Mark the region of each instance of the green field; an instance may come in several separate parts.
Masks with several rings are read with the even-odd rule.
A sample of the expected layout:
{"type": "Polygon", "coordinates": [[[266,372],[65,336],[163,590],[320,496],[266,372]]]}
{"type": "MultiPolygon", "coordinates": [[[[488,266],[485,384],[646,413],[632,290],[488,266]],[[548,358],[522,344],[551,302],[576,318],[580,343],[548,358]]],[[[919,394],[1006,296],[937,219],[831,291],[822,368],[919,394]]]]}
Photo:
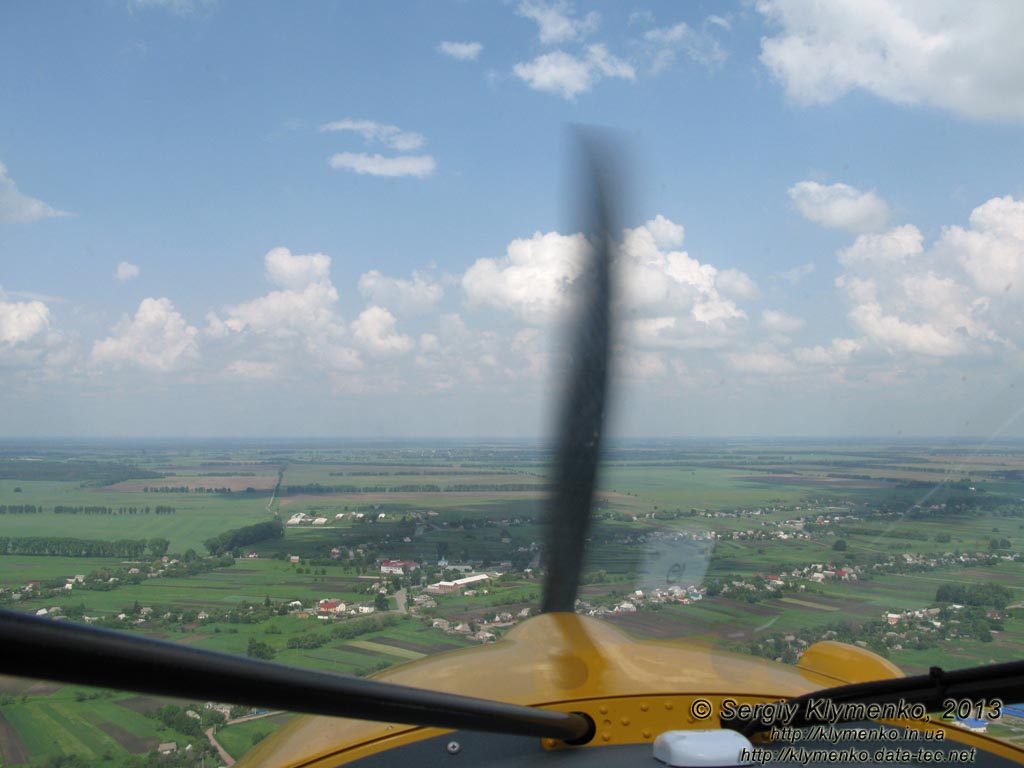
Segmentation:
{"type": "Polygon", "coordinates": [[[217,740],[228,753],[237,759],[243,755],[263,738],[282,726],[295,717],[291,714],[281,714],[234,724],[220,728],[216,734],[217,740]]]}
{"type": "Polygon", "coordinates": [[[118,755],[147,753],[160,743],[175,741],[181,748],[190,743],[201,744],[195,738],[174,730],[132,708],[134,697],[123,694],[104,693],[89,689],[52,686],[52,692],[25,697],[3,697],[11,702],[0,705],[0,714],[16,730],[19,740],[0,742],[5,758],[5,765],[23,764],[10,759],[13,753],[20,753],[36,764],[58,755],[74,755],[97,761],[113,761],[118,755]],[[102,698],[79,700],[83,696],[100,694],[102,698]]]}
{"type": "MultiPolygon", "coordinates": [[[[130,631],[211,650],[245,654],[254,644],[289,665],[361,675],[476,644],[465,636],[430,628],[433,617],[476,625],[539,603],[543,575],[521,570],[541,568],[549,453],[534,446],[305,445],[297,443],[258,444],[34,447],[21,462],[14,447],[0,461],[0,505],[41,505],[42,514],[0,514],[0,538],[55,536],[98,540],[167,538],[172,557],[190,549],[204,557],[204,541],[229,530],[301,512],[329,518],[326,526],[285,526],[284,536],[239,547],[234,564],[190,575],[123,581],[106,590],[77,587],[44,595],[23,590],[28,582],[54,583],[103,569],[156,568],[149,553],[140,559],[0,555],[0,600],[21,610],[52,609],[104,618],[152,607],[154,616],[130,631]],[[323,598],[371,604],[380,588],[394,591],[393,579],[380,579],[378,561],[387,558],[416,560],[426,569],[403,584],[410,605],[421,584],[444,577],[434,564],[442,557],[492,571],[514,562],[513,572],[468,594],[436,595],[435,606],[385,627],[354,635],[332,634],[354,619],[331,621],[280,609],[296,599],[307,609],[323,598]],[[56,505],[113,508],[114,514],[53,514],[56,505]],[[174,514],[120,513],[120,508],[174,506],[174,514]],[[309,492],[313,484],[371,489],[358,492],[309,492]],[[320,638],[315,647],[288,647],[289,639],[320,638]],[[456,491],[423,490],[427,486],[473,488],[456,491]],[[188,491],[143,492],[157,486],[188,491]],[[282,493],[271,497],[280,472],[282,493]]],[[[759,578],[817,564],[863,568],[857,581],[829,581],[751,603],[736,595],[649,606],[607,619],[637,637],[693,641],[734,649],[790,632],[816,638],[838,622],[878,622],[885,613],[929,607],[941,585],[998,582],[1024,603],[1024,563],[997,561],[987,565],[892,567],[903,558],[946,558],[954,552],[1011,554],[1024,538],[1024,483],[1014,479],[1024,468],[1024,446],[952,449],[921,444],[713,441],[611,448],[600,478],[581,597],[607,607],[625,600],[636,589],[759,578]],[[944,510],[947,501],[969,511],[944,510]]],[[[148,751],[160,740],[188,744],[184,736],[120,702],[136,700],[122,693],[89,698],[78,689],[7,679],[0,686],[0,740],[6,765],[41,763],[58,754],[79,754],[102,766],[148,751]]],[[[1024,620],[1014,613],[988,643],[964,637],[926,650],[892,650],[889,658],[912,672],[938,663],[948,669],[1018,658],[1024,643],[1024,620]]],[[[221,728],[220,741],[236,757],[289,717],[276,716],[221,728]]]]}

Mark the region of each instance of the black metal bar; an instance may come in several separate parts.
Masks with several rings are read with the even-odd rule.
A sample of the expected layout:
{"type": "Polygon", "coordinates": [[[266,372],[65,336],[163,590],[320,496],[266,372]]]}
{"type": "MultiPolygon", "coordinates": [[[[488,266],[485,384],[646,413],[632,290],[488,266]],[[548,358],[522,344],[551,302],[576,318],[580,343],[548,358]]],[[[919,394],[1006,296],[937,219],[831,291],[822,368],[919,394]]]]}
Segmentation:
{"type": "MultiPolygon", "coordinates": [[[[928,712],[942,711],[947,700],[968,701],[978,705],[983,700],[991,703],[995,698],[1010,704],[1024,699],[1024,660],[945,672],[934,666],[928,674],[860,683],[825,689],[791,699],[788,703],[798,705],[797,715],[787,726],[796,727],[863,719],[858,717],[841,718],[835,710],[819,713],[820,705],[812,707],[811,702],[831,701],[837,705],[850,704],[922,704],[928,712]]],[[[749,735],[770,729],[771,725],[758,721],[722,719],[722,726],[749,735]]]]}
{"type": "Polygon", "coordinates": [[[610,267],[613,232],[609,207],[608,172],[609,153],[599,151],[594,136],[580,138],[583,156],[582,190],[587,221],[583,232],[591,237],[593,253],[577,281],[580,303],[571,361],[572,369],[562,408],[559,439],[555,457],[554,489],[549,503],[546,557],[547,574],[542,605],[543,612],[572,612],[574,608],[583,561],[599,459],[607,388],[610,327],[610,267]]]}
{"type": "Polygon", "coordinates": [[[554,738],[572,742],[587,737],[594,725],[582,716],[308,670],[250,658],[204,650],[112,631],[0,609],[0,673],[175,697],[279,708],[295,712],[424,726],[554,738]]]}

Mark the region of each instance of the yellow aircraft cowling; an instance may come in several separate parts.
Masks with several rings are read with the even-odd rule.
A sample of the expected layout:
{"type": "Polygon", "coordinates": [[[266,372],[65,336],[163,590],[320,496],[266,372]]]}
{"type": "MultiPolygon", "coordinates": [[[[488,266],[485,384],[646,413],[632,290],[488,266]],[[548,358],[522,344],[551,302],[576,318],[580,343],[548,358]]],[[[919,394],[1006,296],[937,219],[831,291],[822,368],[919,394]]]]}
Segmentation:
{"type": "MultiPolygon", "coordinates": [[[[902,674],[894,665],[866,650],[838,643],[819,643],[807,651],[807,662],[796,668],[715,649],[699,643],[639,642],[605,622],[568,613],[543,614],[520,624],[498,642],[480,647],[452,651],[388,669],[373,678],[421,688],[566,711],[584,711],[594,719],[599,732],[592,745],[645,742],[668,729],[719,727],[718,715],[723,697],[733,697],[745,703],[768,702],[799,695],[828,686],[902,674]],[[692,705],[699,698],[710,701],[710,716],[693,715],[692,705]]],[[[250,752],[239,766],[331,766],[381,750],[445,732],[437,729],[324,717],[299,717],[250,752]]],[[[545,745],[554,748],[560,743],[545,740],[545,745]]]]}

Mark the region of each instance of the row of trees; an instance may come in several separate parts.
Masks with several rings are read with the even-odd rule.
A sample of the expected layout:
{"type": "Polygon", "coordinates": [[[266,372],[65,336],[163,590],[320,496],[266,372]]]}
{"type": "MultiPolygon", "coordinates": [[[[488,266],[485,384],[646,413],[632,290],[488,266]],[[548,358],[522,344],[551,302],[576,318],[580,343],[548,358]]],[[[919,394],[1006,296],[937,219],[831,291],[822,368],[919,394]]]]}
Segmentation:
{"type": "MultiPolygon", "coordinates": [[[[200,486],[192,487],[185,485],[181,486],[143,486],[143,493],[199,493],[230,494],[234,492],[232,488],[228,487],[221,487],[211,488],[200,486]]],[[[256,489],[252,487],[246,487],[245,492],[255,492],[256,489]]]]}
{"type": "Polygon", "coordinates": [[[284,526],[280,520],[269,521],[226,531],[205,541],[204,544],[212,555],[218,555],[232,551],[240,547],[267,540],[280,539],[284,537],[284,526]]]}
{"type": "Polygon", "coordinates": [[[326,494],[393,493],[489,492],[509,492],[542,491],[550,490],[551,485],[546,483],[462,484],[441,485],[433,484],[406,484],[391,486],[326,485],[317,483],[293,484],[284,486],[284,495],[309,494],[326,494]]]}
{"type": "MultiPolygon", "coordinates": [[[[148,507],[123,506],[115,508],[107,506],[87,505],[54,505],[53,514],[114,515],[157,514],[173,514],[177,511],[175,507],[162,505],[154,508],[148,507]]],[[[9,505],[0,505],[0,515],[7,514],[40,514],[45,512],[45,508],[40,505],[31,504],[9,505]]]]}
{"type": "Polygon", "coordinates": [[[22,505],[0,505],[0,514],[36,514],[44,512],[43,507],[32,504],[24,504],[22,505]]]}
{"type": "Polygon", "coordinates": [[[111,541],[105,540],[81,539],[66,537],[0,537],[0,555],[24,555],[78,557],[117,557],[137,559],[144,554],[148,542],[143,539],[136,540],[124,539],[111,541]]]}

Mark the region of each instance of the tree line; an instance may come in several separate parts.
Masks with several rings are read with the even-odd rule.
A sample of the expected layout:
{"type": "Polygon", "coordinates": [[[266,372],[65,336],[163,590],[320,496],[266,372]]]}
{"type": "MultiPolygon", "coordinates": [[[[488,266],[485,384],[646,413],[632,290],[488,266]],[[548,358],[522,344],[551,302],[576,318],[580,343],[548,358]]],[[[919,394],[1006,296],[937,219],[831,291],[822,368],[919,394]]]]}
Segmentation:
{"type": "Polygon", "coordinates": [[[286,485],[283,490],[285,495],[308,494],[325,494],[394,493],[495,492],[548,491],[553,485],[546,483],[526,483],[480,484],[469,483],[445,485],[429,484],[406,484],[391,486],[326,485],[320,483],[298,484],[286,485]]]}
{"type": "Polygon", "coordinates": [[[175,514],[177,510],[173,506],[159,505],[154,508],[148,507],[124,506],[120,507],[72,505],[55,505],[53,509],[54,514],[115,515],[113,514],[123,515],[150,514],[154,512],[158,515],[175,514]]]}
{"type": "Polygon", "coordinates": [[[38,514],[44,511],[42,507],[32,504],[23,504],[21,505],[0,505],[0,514],[38,514]]]}
{"type": "MultiPolygon", "coordinates": [[[[143,493],[199,493],[230,494],[235,492],[231,487],[223,487],[209,488],[201,486],[192,487],[184,485],[182,486],[143,486],[143,493]]],[[[252,487],[247,487],[244,492],[251,493],[257,490],[252,487]]]]}
{"type": "Polygon", "coordinates": [[[218,555],[233,551],[236,548],[266,540],[284,538],[284,526],[280,520],[269,521],[226,531],[205,541],[204,544],[211,554],[218,555]]]}
{"type": "Polygon", "coordinates": [[[148,542],[143,539],[136,540],[124,539],[110,541],[64,537],[0,537],[0,555],[24,555],[78,557],[106,557],[139,558],[145,552],[148,542]]]}
{"type": "MultiPolygon", "coordinates": [[[[154,508],[147,507],[124,506],[115,508],[107,506],[87,505],[55,505],[52,509],[54,514],[112,515],[116,514],[121,515],[149,514],[154,513],[159,515],[176,513],[176,508],[171,506],[159,505],[154,508]]],[[[41,514],[46,512],[45,507],[33,504],[11,505],[0,505],[0,514],[41,514]]]]}
{"type": "Polygon", "coordinates": [[[970,606],[991,606],[997,609],[1005,608],[1012,600],[1013,594],[1009,588],[990,582],[982,584],[944,584],[938,588],[936,595],[936,602],[960,604],[970,606]]]}

